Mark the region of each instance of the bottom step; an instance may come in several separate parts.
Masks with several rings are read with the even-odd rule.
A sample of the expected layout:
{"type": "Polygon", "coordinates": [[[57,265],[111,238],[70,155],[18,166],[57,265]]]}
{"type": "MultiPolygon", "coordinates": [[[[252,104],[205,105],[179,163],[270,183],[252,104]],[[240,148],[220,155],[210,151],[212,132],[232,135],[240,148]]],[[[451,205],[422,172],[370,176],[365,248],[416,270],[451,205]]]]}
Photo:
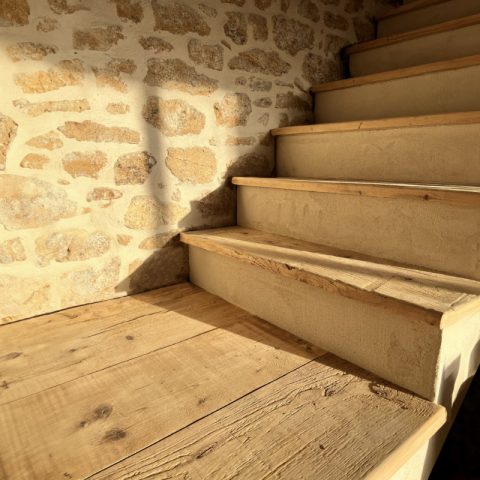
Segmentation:
{"type": "Polygon", "coordinates": [[[2,477],[9,480],[26,479],[88,478],[92,480],[136,478],[288,478],[341,480],[402,478],[410,480],[421,478],[422,463],[414,472],[410,470],[428,441],[446,421],[445,409],[395,387],[349,363],[308,344],[187,283],[127,298],[90,305],[1,326],[2,350],[0,361],[0,460],[2,477]]]}

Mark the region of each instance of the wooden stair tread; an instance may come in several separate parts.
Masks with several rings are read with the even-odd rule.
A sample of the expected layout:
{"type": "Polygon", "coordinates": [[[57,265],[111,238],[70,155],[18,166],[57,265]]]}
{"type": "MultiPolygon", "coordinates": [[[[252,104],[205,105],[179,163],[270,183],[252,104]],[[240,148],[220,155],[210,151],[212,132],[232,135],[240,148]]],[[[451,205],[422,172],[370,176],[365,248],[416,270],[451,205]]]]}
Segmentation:
{"type": "Polygon", "coordinates": [[[439,4],[444,3],[449,0],[415,0],[415,1],[396,7],[376,17],[379,21],[384,19],[389,18],[425,8],[431,6],[439,4]]]}
{"type": "Polygon", "coordinates": [[[433,73],[443,71],[453,70],[480,65],[480,55],[472,55],[450,60],[446,60],[392,70],[350,78],[335,81],[313,86],[310,90],[314,93],[350,88],[390,81],[433,73]]]}
{"type": "Polygon", "coordinates": [[[480,208],[480,187],[473,186],[439,185],[410,184],[381,182],[320,180],[313,179],[285,178],[241,177],[232,177],[232,184],[240,186],[245,186],[315,192],[320,193],[330,193],[360,196],[367,196],[385,198],[407,198],[422,201],[432,201],[468,207],[480,208]]]}
{"type": "Polygon", "coordinates": [[[452,125],[464,125],[480,123],[480,111],[474,111],[470,112],[462,112],[419,116],[399,117],[384,119],[367,120],[303,125],[277,128],[270,131],[273,136],[280,136],[304,134],[318,134],[327,133],[378,130],[424,127],[452,125]]]}
{"type": "Polygon", "coordinates": [[[369,50],[383,47],[411,40],[427,36],[472,26],[480,23],[480,14],[475,14],[461,18],[406,32],[359,43],[346,48],[346,53],[349,55],[369,50]]]}
{"type": "MultiPolygon", "coordinates": [[[[135,468],[135,478],[151,478],[152,473],[192,478],[209,478],[222,467],[228,475],[241,470],[248,461],[251,479],[266,474],[265,465],[286,467],[284,459],[291,458],[290,471],[306,479],[316,479],[321,471],[334,480],[388,478],[410,458],[446,421],[445,409],[395,387],[353,365],[307,343],[194,286],[183,284],[128,298],[103,302],[0,326],[5,354],[0,357],[1,385],[25,384],[19,396],[1,404],[0,414],[2,473],[5,478],[125,478],[126,473],[135,468]],[[83,373],[66,379],[63,375],[72,368],[72,355],[83,368],[83,373]],[[47,368],[43,375],[31,369],[39,362],[47,368]],[[44,383],[47,374],[56,374],[56,382],[44,383]],[[43,340],[32,343],[32,328],[43,340]],[[90,322],[95,323],[95,331],[90,330],[90,322]]],[[[8,388],[1,388],[0,402],[8,388]]]]}
{"type": "Polygon", "coordinates": [[[374,304],[380,307],[408,314],[415,318],[441,328],[457,319],[460,311],[470,307],[472,302],[477,305],[480,292],[480,282],[418,269],[347,251],[242,227],[228,228],[182,233],[181,238],[184,243],[216,253],[234,258],[250,264],[349,298],[374,304]]]}

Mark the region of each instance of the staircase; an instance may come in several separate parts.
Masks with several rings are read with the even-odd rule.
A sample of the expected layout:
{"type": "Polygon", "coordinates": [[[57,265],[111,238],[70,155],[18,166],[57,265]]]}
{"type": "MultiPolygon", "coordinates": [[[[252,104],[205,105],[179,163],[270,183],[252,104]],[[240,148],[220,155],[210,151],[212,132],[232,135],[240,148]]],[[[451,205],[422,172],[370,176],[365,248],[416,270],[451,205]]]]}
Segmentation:
{"type": "Polygon", "coordinates": [[[480,315],[480,19],[480,2],[465,0],[413,0],[378,19],[378,39],[346,48],[351,78],[313,87],[316,124],[275,129],[277,178],[232,178],[237,188],[237,227],[182,233],[182,241],[189,245],[192,283],[257,316],[430,401],[443,405],[449,414],[446,426],[418,450],[409,467],[396,475],[394,480],[427,478],[479,361],[480,315]]]}

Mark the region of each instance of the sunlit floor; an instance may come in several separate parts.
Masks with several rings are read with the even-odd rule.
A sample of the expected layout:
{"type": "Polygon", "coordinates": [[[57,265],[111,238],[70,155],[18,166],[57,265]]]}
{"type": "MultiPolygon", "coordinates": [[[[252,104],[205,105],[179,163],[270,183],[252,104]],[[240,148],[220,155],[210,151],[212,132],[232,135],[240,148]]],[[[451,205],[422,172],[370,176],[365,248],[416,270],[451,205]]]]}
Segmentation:
{"type": "Polygon", "coordinates": [[[0,479],[35,479],[166,478],[198,479],[251,478],[354,479],[363,477],[409,439],[426,423],[441,423],[441,411],[436,406],[387,385],[366,372],[312,346],[191,285],[183,284],[138,295],[66,310],[0,327],[0,479]]]}

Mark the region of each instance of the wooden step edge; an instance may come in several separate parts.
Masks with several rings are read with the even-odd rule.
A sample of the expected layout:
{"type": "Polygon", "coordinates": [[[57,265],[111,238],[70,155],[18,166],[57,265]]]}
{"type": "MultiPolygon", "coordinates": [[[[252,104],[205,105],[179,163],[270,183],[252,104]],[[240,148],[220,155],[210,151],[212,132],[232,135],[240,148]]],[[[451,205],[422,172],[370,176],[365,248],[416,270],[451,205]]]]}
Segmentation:
{"type": "Polygon", "coordinates": [[[396,313],[407,316],[412,319],[440,328],[442,324],[443,312],[431,309],[369,289],[364,289],[328,276],[324,276],[298,267],[293,264],[280,262],[268,256],[250,252],[237,245],[229,245],[226,241],[221,242],[202,232],[186,232],[181,234],[180,238],[183,243],[198,248],[220,255],[231,258],[241,262],[302,283],[357,301],[368,304],[396,313]]]}
{"type": "Polygon", "coordinates": [[[455,304],[448,310],[444,312],[439,326],[442,329],[444,329],[458,322],[458,321],[471,315],[480,312],[480,296],[477,296],[472,299],[471,296],[466,295],[466,298],[462,301],[455,304]]]}
{"type": "Polygon", "coordinates": [[[281,136],[306,134],[340,133],[344,132],[394,129],[437,126],[466,125],[480,123],[480,111],[474,111],[470,112],[464,112],[441,114],[419,116],[401,117],[373,120],[355,121],[306,125],[283,127],[271,130],[272,136],[281,136]]]}
{"type": "Polygon", "coordinates": [[[440,72],[472,67],[480,64],[480,54],[470,56],[436,62],[377,73],[356,77],[344,79],[313,86],[310,91],[315,94],[327,91],[339,90],[373,84],[397,80],[440,72]]]}
{"type": "Polygon", "coordinates": [[[350,55],[373,49],[379,48],[403,42],[441,33],[471,26],[480,23],[480,14],[475,14],[457,19],[418,29],[372,40],[355,44],[346,48],[345,52],[350,55]]]}
{"type": "Polygon", "coordinates": [[[413,11],[420,10],[427,7],[432,6],[450,1],[451,0],[416,0],[416,1],[408,3],[398,7],[392,9],[384,13],[377,16],[377,21],[380,21],[389,18],[412,12],[413,11]]]}
{"type": "Polygon", "coordinates": [[[326,193],[394,199],[408,199],[429,202],[434,202],[465,207],[480,208],[480,187],[406,184],[345,181],[331,181],[307,179],[278,178],[242,177],[232,177],[233,185],[266,188],[270,188],[321,193],[326,193]]]}
{"type": "Polygon", "coordinates": [[[445,407],[438,405],[436,412],[431,416],[414,432],[406,440],[393,450],[391,454],[378,464],[365,476],[365,480],[384,480],[392,477],[428,440],[434,436],[447,421],[447,412],[445,407]]]}

